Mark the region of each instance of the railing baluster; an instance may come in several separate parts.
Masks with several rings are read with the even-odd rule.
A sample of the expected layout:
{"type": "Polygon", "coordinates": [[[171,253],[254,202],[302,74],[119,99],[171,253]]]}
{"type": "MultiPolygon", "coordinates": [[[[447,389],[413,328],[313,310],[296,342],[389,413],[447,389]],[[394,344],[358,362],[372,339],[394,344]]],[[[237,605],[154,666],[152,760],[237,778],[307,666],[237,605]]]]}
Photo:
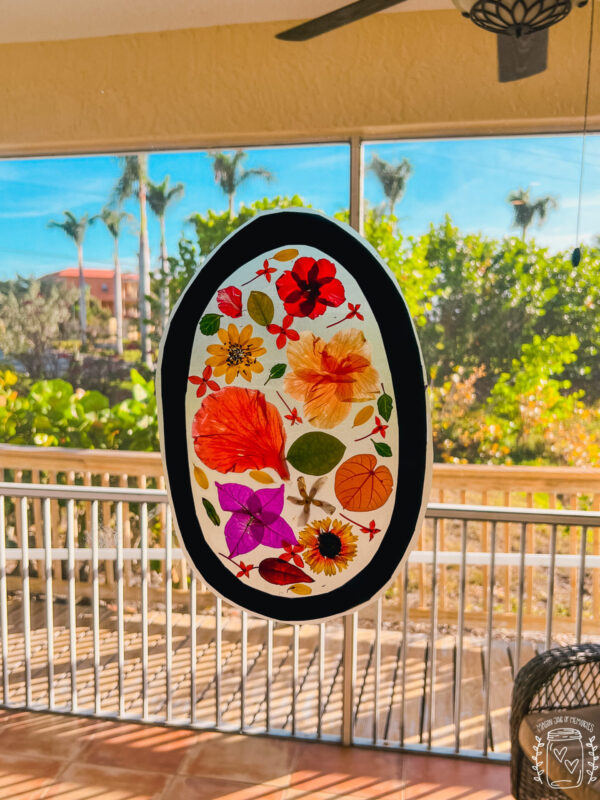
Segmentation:
{"type": "Polygon", "coordinates": [[[266,676],[266,729],[268,734],[271,730],[272,696],[273,666],[273,632],[274,624],[272,620],[267,620],[267,653],[266,676]]]}
{"type": "Polygon", "coordinates": [[[300,626],[296,624],[292,625],[293,640],[292,663],[293,666],[292,671],[292,735],[296,735],[297,731],[296,725],[297,711],[297,697],[299,673],[299,634],[300,626]]]}
{"type": "Polygon", "coordinates": [[[124,691],[124,611],[123,607],[124,603],[123,580],[123,503],[118,501],[116,509],[116,521],[117,525],[116,536],[116,568],[117,598],[117,632],[118,664],[119,716],[123,717],[125,712],[124,691]]]}
{"type": "Polygon", "coordinates": [[[324,700],[324,694],[323,689],[325,677],[325,646],[326,642],[325,631],[325,623],[319,623],[318,668],[318,694],[317,698],[318,706],[317,731],[317,737],[322,739],[323,731],[323,716],[324,710],[323,706],[324,700]]]}
{"type": "Polygon", "coordinates": [[[167,721],[171,721],[172,717],[172,689],[173,655],[172,616],[173,603],[172,582],[172,549],[173,531],[172,516],[170,508],[168,506],[166,517],[165,550],[165,593],[166,615],[165,619],[166,629],[166,695],[167,721]]]}
{"type": "Polygon", "coordinates": [[[6,569],[6,528],[5,497],[0,494],[0,632],[2,652],[2,673],[3,695],[3,703],[6,707],[10,704],[9,681],[8,652],[8,625],[7,602],[6,569]]]}
{"type": "Polygon", "coordinates": [[[556,554],[557,526],[553,524],[551,528],[550,551],[550,562],[548,571],[546,618],[545,650],[551,649],[552,639],[552,628],[553,618],[554,596],[555,568],[556,554]]]}
{"type": "Polygon", "coordinates": [[[521,653],[521,647],[523,620],[524,604],[525,578],[525,561],[527,538],[526,524],[522,522],[521,526],[519,552],[520,557],[519,562],[518,587],[517,624],[517,628],[515,644],[515,663],[514,670],[516,675],[520,669],[521,653]]]}
{"type": "MultiPolygon", "coordinates": [[[[140,508],[140,529],[141,589],[141,626],[142,648],[142,719],[147,720],[149,708],[148,687],[148,509],[147,504],[143,503],[140,508]]],[[[167,672],[167,683],[170,675],[167,672]]]]}
{"type": "Polygon", "coordinates": [[[76,641],[76,597],[75,574],[75,531],[76,525],[74,500],[70,498],[67,502],[67,567],[68,591],[69,637],[70,669],[71,707],[72,712],[77,711],[77,664],[76,641]]]}
{"type": "Polygon", "coordinates": [[[458,617],[458,627],[456,641],[456,683],[454,689],[455,693],[454,710],[455,752],[460,753],[460,732],[462,693],[462,677],[465,611],[466,565],[467,539],[467,521],[463,520],[461,532],[461,556],[459,580],[458,617]]]}
{"type": "Polygon", "coordinates": [[[197,580],[194,569],[192,569],[190,579],[190,600],[189,604],[190,612],[190,721],[193,726],[197,721],[196,705],[197,695],[196,677],[197,665],[197,580]]]}
{"type": "Polygon", "coordinates": [[[434,715],[436,671],[436,651],[437,629],[438,599],[438,568],[437,564],[438,542],[438,519],[433,519],[433,533],[432,550],[433,554],[431,588],[431,606],[429,650],[431,654],[430,683],[429,698],[427,717],[427,744],[429,750],[432,746],[432,727],[434,715]]]}
{"type": "Polygon", "coordinates": [[[577,644],[581,643],[583,619],[583,606],[585,582],[585,568],[587,544],[587,527],[582,526],[581,533],[581,540],[580,561],[578,581],[577,606],[576,627],[576,640],[577,644]]]}
{"type": "Polygon", "coordinates": [[[489,585],[488,591],[487,618],[486,649],[486,656],[484,682],[484,734],[483,753],[487,756],[489,744],[490,710],[490,700],[491,678],[493,618],[494,604],[495,572],[496,538],[496,523],[492,523],[491,533],[490,548],[489,585]]]}
{"type": "Polygon", "coordinates": [[[373,731],[372,738],[373,744],[377,744],[378,740],[378,730],[380,707],[379,697],[380,695],[381,673],[381,635],[383,608],[383,598],[381,595],[377,598],[376,605],[375,636],[374,646],[375,650],[373,688],[374,695],[373,706],[373,731]]]}
{"type": "Polygon", "coordinates": [[[243,733],[245,727],[246,691],[247,677],[247,667],[248,631],[248,613],[242,610],[241,615],[241,674],[240,709],[240,729],[243,733]]]}
{"type": "Polygon", "coordinates": [[[54,707],[54,641],[53,618],[53,587],[52,564],[51,516],[50,498],[45,498],[42,502],[42,532],[44,552],[46,630],[47,665],[47,677],[48,707],[51,711],[54,707]]]}
{"type": "Polygon", "coordinates": [[[403,572],[403,599],[402,606],[403,610],[402,617],[402,653],[401,657],[402,663],[401,690],[400,729],[400,746],[404,746],[405,740],[405,724],[406,702],[406,672],[408,641],[408,591],[409,569],[409,560],[406,559],[403,572]]]}
{"type": "Polygon", "coordinates": [[[91,539],[92,557],[92,603],[93,647],[94,677],[94,713],[98,715],[101,713],[100,670],[100,650],[99,609],[100,609],[98,539],[99,537],[99,505],[98,500],[94,500],[91,507],[92,517],[91,539]]]}
{"type": "Polygon", "coordinates": [[[222,666],[222,600],[218,595],[215,599],[215,724],[218,729],[221,725],[221,688],[222,666]]]}

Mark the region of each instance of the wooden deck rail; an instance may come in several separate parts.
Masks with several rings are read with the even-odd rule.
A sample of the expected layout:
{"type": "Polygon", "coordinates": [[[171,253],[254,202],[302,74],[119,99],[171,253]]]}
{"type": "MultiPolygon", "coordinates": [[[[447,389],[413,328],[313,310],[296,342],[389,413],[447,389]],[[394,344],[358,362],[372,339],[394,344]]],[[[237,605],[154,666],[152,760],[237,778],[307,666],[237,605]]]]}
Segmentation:
{"type": "MultiPolygon", "coordinates": [[[[537,467],[434,464],[431,502],[547,508],[600,510],[600,469],[588,468],[537,467]]],[[[0,445],[0,478],[6,481],[165,488],[160,453],[0,445]]],[[[497,533],[498,551],[519,552],[521,534],[525,531],[527,552],[547,552],[550,531],[543,526],[528,525],[522,530],[520,525],[501,523],[497,533]]],[[[525,616],[532,628],[543,626],[546,577],[539,568],[526,567],[525,616]]],[[[577,568],[563,568],[560,575],[555,613],[560,627],[574,622],[577,596],[577,568]]],[[[423,563],[410,568],[411,594],[411,616],[417,620],[427,614],[430,607],[431,569],[423,563]]],[[[518,570],[505,566],[497,569],[495,604],[500,619],[513,620],[518,570]]],[[[487,592],[482,590],[488,583],[488,567],[469,568],[468,580],[470,595],[466,610],[475,625],[487,609],[487,592]]],[[[438,579],[440,621],[451,620],[456,614],[455,590],[457,569],[441,564],[438,579]]],[[[451,521],[439,521],[438,540],[440,550],[459,550],[460,525],[451,521]]],[[[589,581],[586,613],[589,621],[600,619],[600,570],[594,569],[589,581]]],[[[486,552],[489,547],[490,523],[469,523],[469,550],[486,552]]],[[[58,545],[66,527],[64,502],[53,501],[51,507],[53,547],[58,545]]],[[[30,502],[30,536],[35,537],[35,546],[42,546],[42,516],[40,499],[30,502]]],[[[580,545],[580,531],[574,528],[561,530],[558,543],[559,552],[576,554],[580,545]]],[[[124,546],[135,546],[137,514],[125,509],[124,546]]],[[[80,503],[78,531],[89,531],[90,503],[80,503]]],[[[156,545],[164,546],[164,509],[160,509],[154,529],[156,545]]],[[[600,530],[588,532],[587,553],[600,555],[600,530]]],[[[184,560],[174,566],[174,583],[186,587],[188,571],[184,560]]],[[[432,549],[432,525],[430,521],[422,530],[419,549],[432,549]]],[[[100,524],[107,530],[113,529],[110,504],[102,504],[100,524]]],[[[114,564],[106,562],[103,568],[107,589],[114,583],[114,564]]],[[[22,543],[21,516],[14,516],[16,541],[22,543]]],[[[131,583],[131,566],[128,562],[126,578],[131,583]]]]}

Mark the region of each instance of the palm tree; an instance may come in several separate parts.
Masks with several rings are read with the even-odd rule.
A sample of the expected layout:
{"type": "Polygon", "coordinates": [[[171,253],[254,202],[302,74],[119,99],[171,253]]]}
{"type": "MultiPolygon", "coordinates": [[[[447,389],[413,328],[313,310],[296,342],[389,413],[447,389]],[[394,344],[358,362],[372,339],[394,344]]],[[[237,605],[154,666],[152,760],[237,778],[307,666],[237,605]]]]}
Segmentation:
{"type": "Polygon", "coordinates": [[[87,312],[86,287],[84,275],[83,254],[83,243],[87,226],[93,222],[87,213],[82,217],[77,219],[71,211],[64,211],[64,222],[59,222],[54,220],[48,221],[48,227],[61,229],[69,238],[73,240],[77,248],[79,279],[79,286],[80,298],[79,305],[81,336],[82,346],[85,347],[87,336],[87,312]]]}
{"type": "Polygon", "coordinates": [[[170,179],[168,174],[159,185],[148,180],[148,203],[152,211],[159,220],[161,235],[161,273],[160,296],[161,330],[165,329],[167,322],[169,310],[168,293],[168,255],[167,250],[165,217],[168,206],[182,196],[184,192],[184,185],[180,182],[169,188],[170,179]]]}
{"type": "Polygon", "coordinates": [[[152,367],[152,362],[148,329],[148,322],[150,315],[149,290],[150,256],[148,236],[147,209],[148,160],[145,154],[124,156],[121,160],[123,170],[113,192],[113,200],[119,203],[130,197],[135,196],[139,202],[140,222],[139,267],[139,304],[142,359],[147,366],[152,367]]]}
{"type": "Polygon", "coordinates": [[[115,305],[114,310],[116,321],[116,351],[120,356],[123,352],[123,315],[122,292],[122,283],[118,243],[124,221],[133,219],[132,215],[126,212],[113,209],[106,205],[96,217],[102,221],[113,238],[114,244],[113,250],[114,270],[114,291],[115,305]]]}
{"type": "Polygon", "coordinates": [[[367,169],[374,172],[381,184],[389,205],[389,215],[394,215],[395,206],[400,200],[405,192],[406,184],[412,172],[412,166],[408,159],[404,158],[398,163],[394,164],[379,158],[375,153],[367,169]]]}
{"type": "Polygon", "coordinates": [[[215,180],[227,196],[229,204],[229,216],[232,220],[234,216],[234,200],[236,191],[241,184],[252,176],[262,177],[268,181],[273,179],[273,174],[265,168],[260,168],[245,169],[241,163],[248,155],[243,151],[239,150],[230,156],[222,152],[211,153],[215,180]]]}
{"type": "Polygon", "coordinates": [[[540,225],[541,225],[548,215],[548,211],[557,207],[557,202],[555,198],[549,195],[533,200],[530,195],[530,188],[526,190],[520,189],[510,194],[507,201],[513,206],[513,227],[521,228],[521,239],[525,241],[527,231],[537,215],[540,225]]]}

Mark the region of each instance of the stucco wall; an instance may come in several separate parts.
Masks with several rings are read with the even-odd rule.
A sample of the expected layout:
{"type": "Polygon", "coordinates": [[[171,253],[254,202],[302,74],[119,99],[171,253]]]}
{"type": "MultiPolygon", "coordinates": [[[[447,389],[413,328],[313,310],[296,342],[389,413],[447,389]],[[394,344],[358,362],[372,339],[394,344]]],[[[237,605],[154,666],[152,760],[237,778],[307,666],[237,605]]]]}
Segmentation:
{"type": "MultiPolygon", "coordinates": [[[[0,152],[8,155],[116,150],[139,147],[177,147],[345,137],[354,133],[368,136],[429,135],[581,129],[583,117],[591,5],[574,13],[550,32],[550,69],[544,74],[518,83],[501,85],[496,80],[495,39],[451,11],[441,11],[379,15],[305,44],[282,43],[272,38],[286,23],[232,26],[59,42],[0,45],[0,152]]],[[[597,128],[600,117],[600,42],[598,13],[590,101],[590,128],[597,128]]]]}

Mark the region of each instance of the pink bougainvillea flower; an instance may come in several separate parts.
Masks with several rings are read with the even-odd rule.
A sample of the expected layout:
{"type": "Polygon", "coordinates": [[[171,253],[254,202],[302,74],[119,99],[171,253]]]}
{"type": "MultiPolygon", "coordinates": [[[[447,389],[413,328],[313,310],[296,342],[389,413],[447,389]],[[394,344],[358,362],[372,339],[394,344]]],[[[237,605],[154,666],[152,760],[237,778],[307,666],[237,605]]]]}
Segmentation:
{"type": "Polygon", "coordinates": [[[225,315],[234,318],[242,316],[242,294],[240,289],[234,286],[230,286],[217,291],[217,304],[221,312],[225,315]]]}
{"type": "Polygon", "coordinates": [[[222,484],[216,483],[221,510],[233,512],[224,529],[225,538],[229,551],[229,559],[251,551],[260,545],[281,549],[288,545],[298,545],[297,539],[291,527],[281,516],[284,503],[284,486],[262,489],[255,492],[249,487],[237,483],[222,484]]]}
{"type": "Polygon", "coordinates": [[[202,397],[206,392],[207,388],[213,391],[218,391],[220,387],[214,380],[211,380],[212,372],[212,367],[206,366],[201,376],[197,376],[193,375],[188,378],[189,382],[198,386],[196,393],[196,397],[202,397]]]}
{"type": "Polygon", "coordinates": [[[296,260],[292,269],[284,272],[276,282],[277,291],[284,304],[286,312],[295,317],[308,317],[312,320],[325,313],[327,307],[337,307],[345,301],[345,290],[340,280],[336,278],[336,268],[333,263],[325,259],[316,260],[310,257],[301,257],[296,260]]]}
{"type": "Polygon", "coordinates": [[[279,557],[281,560],[288,561],[292,560],[296,566],[301,567],[305,566],[303,560],[299,555],[304,549],[302,545],[296,545],[288,544],[283,547],[285,553],[280,555],[279,557]]]}
{"type": "Polygon", "coordinates": [[[302,331],[299,341],[288,344],[287,349],[289,368],[284,381],[285,392],[300,401],[304,401],[304,415],[313,426],[326,429],[332,428],[341,423],[349,414],[353,404],[373,400],[379,391],[379,376],[371,361],[371,349],[362,331],[351,328],[337,332],[328,342],[308,331],[302,331]]]}
{"type": "Polygon", "coordinates": [[[289,327],[293,324],[293,317],[290,315],[286,315],[283,320],[282,327],[275,324],[269,324],[267,327],[267,331],[272,334],[277,334],[276,347],[281,350],[285,345],[288,339],[291,341],[298,341],[299,337],[299,333],[289,327]]]}

